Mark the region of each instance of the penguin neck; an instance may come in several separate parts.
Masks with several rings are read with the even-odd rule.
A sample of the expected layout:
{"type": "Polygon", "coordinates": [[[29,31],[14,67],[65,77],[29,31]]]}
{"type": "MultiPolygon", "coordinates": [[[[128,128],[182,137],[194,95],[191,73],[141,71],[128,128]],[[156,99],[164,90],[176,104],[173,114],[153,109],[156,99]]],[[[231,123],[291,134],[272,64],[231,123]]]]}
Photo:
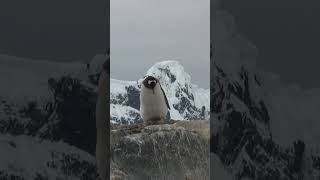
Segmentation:
{"type": "Polygon", "coordinates": [[[154,95],[155,93],[155,91],[158,85],[157,83],[152,89],[151,87],[151,89],[153,93],[154,95]]]}

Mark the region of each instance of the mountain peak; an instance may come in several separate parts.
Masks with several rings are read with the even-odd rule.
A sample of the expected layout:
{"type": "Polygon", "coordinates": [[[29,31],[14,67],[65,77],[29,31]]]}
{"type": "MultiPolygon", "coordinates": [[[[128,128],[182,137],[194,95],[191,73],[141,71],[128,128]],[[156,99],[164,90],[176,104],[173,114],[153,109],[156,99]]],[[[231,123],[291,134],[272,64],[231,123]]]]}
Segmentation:
{"type": "Polygon", "coordinates": [[[159,62],[155,64],[148,70],[146,74],[154,76],[158,78],[162,84],[174,83],[185,84],[191,84],[191,76],[187,73],[185,72],[184,68],[181,64],[180,62],[173,60],[169,60],[165,61],[159,62]]]}

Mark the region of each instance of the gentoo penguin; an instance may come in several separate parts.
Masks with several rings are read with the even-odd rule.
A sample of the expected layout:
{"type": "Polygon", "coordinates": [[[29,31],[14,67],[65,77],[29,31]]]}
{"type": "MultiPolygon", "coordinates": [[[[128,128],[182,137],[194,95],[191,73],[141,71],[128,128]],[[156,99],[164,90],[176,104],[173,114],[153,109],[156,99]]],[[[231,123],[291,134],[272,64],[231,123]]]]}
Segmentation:
{"type": "Polygon", "coordinates": [[[152,76],[146,76],[141,85],[140,100],[140,114],[143,120],[145,125],[158,124],[163,124],[168,111],[170,108],[167,98],[159,82],[159,80],[152,76]]]}
{"type": "Polygon", "coordinates": [[[108,156],[109,150],[109,146],[110,142],[109,135],[109,118],[108,120],[109,115],[108,111],[109,107],[108,102],[109,102],[109,98],[108,94],[110,86],[110,77],[109,79],[110,65],[109,52],[108,50],[107,59],[104,63],[99,77],[98,88],[98,95],[96,107],[96,125],[97,133],[96,154],[97,168],[99,176],[100,176],[101,180],[105,180],[109,179],[109,154],[108,156]]]}

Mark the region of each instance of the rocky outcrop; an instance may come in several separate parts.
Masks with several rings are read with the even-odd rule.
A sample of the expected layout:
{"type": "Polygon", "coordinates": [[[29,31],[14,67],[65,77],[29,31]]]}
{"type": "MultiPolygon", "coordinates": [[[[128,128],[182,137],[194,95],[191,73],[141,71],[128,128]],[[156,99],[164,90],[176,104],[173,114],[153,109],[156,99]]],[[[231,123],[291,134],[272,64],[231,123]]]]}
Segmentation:
{"type": "Polygon", "coordinates": [[[209,121],[181,121],[173,124],[153,125],[142,128],[140,132],[136,133],[130,133],[121,128],[111,131],[111,173],[113,178],[116,179],[120,177],[123,179],[134,180],[140,180],[149,179],[156,180],[160,179],[179,180],[209,180],[209,167],[210,162],[209,157],[209,121]]]}

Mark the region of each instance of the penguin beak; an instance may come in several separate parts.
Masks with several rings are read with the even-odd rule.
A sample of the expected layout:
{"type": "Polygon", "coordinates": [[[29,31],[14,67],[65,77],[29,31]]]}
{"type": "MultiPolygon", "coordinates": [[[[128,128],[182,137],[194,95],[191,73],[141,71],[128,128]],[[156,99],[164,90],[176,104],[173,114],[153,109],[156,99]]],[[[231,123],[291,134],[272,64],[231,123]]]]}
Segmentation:
{"type": "Polygon", "coordinates": [[[152,80],[148,81],[148,83],[149,85],[156,84],[156,81],[155,80],[152,80]]]}

